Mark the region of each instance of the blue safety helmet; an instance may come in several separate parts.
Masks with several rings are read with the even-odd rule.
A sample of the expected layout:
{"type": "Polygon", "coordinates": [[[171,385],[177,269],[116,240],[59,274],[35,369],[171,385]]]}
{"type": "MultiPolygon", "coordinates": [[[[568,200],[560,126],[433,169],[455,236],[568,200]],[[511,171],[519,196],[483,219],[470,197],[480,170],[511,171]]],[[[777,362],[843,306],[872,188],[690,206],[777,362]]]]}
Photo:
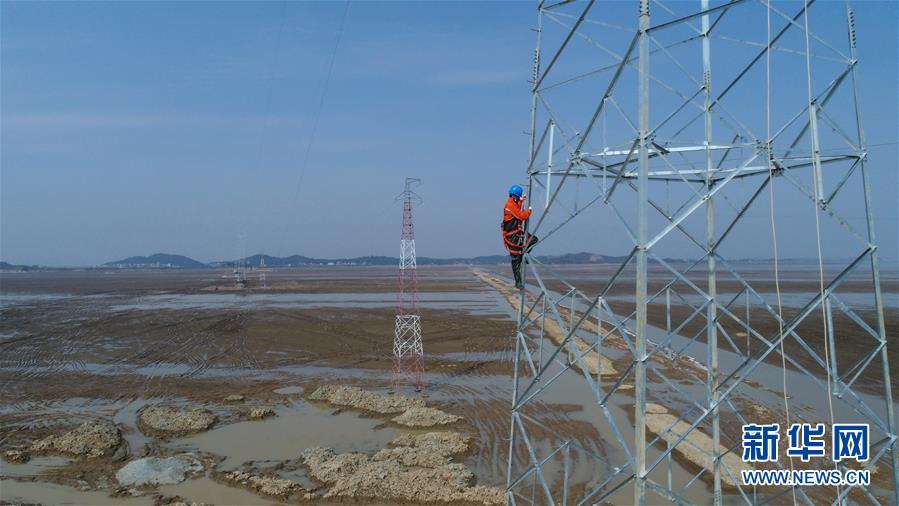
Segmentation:
{"type": "Polygon", "coordinates": [[[519,198],[521,198],[524,192],[522,187],[518,185],[512,185],[509,190],[509,195],[511,196],[513,195],[519,198]]]}

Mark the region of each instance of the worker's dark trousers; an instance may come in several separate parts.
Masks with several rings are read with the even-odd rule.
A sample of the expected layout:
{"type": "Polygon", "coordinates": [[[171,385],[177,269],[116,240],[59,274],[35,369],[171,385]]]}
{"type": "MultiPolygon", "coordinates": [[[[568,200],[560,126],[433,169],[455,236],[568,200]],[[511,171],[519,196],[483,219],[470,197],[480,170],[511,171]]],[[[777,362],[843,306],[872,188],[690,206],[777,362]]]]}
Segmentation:
{"type": "MultiPolygon", "coordinates": [[[[510,254],[511,258],[511,264],[516,287],[522,287],[522,261],[525,255],[521,254],[510,254]]],[[[539,240],[537,236],[528,234],[529,239],[527,244],[526,251],[529,253],[533,247],[539,240]]]]}

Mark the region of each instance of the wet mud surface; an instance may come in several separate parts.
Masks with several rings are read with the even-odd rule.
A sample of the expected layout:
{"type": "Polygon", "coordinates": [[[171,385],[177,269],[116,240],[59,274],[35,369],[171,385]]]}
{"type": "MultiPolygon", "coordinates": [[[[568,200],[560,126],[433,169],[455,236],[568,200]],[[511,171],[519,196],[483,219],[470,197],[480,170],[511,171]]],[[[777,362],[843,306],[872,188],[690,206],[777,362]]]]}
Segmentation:
{"type": "MultiPolygon", "coordinates": [[[[460,466],[454,482],[462,489],[503,485],[502,440],[481,439],[477,411],[453,409],[454,398],[475,405],[508,402],[509,346],[514,325],[509,308],[465,269],[421,269],[420,282],[426,365],[426,397],[403,385],[416,409],[384,414],[305,398],[322,385],[347,385],[384,395],[391,385],[391,361],[396,280],[394,268],[310,269],[269,271],[268,286],[235,293],[220,271],[4,273],[0,281],[0,450],[12,452],[0,461],[1,501],[33,503],[142,504],[165,503],[175,499],[213,504],[267,504],[301,500],[324,504],[346,501],[340,494],[324,497],[334,485],[313,478],[301,460],[305,449],[321,447],[335,452],[368,455],[370,470],[389,462],[399,483],[407,476],[431,475],[447,466],[460,466]],[[467,447],[424,472],[392,441],[428,433],[434,420],[470,441],[467,447]],[[185,455],[202,464],[202,471],[176,472],[185,455]],[[95,428],[86,440],[70,441],[84,428],[95,428]],[[126,485],[116,475],[150,480],[126,485]],[[164,482],[185,473],[183,483],[164,482]]],[[[384,497],[384,504],[439,501],[471,504],[476,495],[427,499],[434,488],[409,494],[398,487],[384,497]]],[[[507,425],[503,411],[495,410],[489,425],[507,425]]],[[[364,502],[381,502],[376,489],[364,502]]]]}
{"type": "MultiPolygon", "coordinates": [[[[417,400],[405,409],[389,413],[310,397],[321,386],[349,386],[384,397],[390,389],[395,279],[394,268],[331,267],[275,270],[267,273],[269,288],[235,292],[222,271],[111,271],[0,274],[0,452],[19,451],[0,460],[0,503],[163,504],[179,500],[216,504],[339,503],[358,500],[369,504],[429,503],[486,504],[506,482],[515,312],[508,299],[465,267],[421,268],[419,280],[426,370],[424,396],[406,385],[398,393],[417,400]],[[122,485],[115,475],[130,462],[149,457],[155,465],[186,457],[203,465],[175,484],[122,485]],[[396,422],[411,409],[431,409],[453,417],[444,425],[430,427],[396,422]],[[94,446],[73,436],[84,425],[116,428],[117,441],[109,430],[85,431],[101,440],[94,446]],[[329,473],[326,468],[337,459],[355,462],[353,472],[329,473]],[[415,491],[401,486],[410,478],[422,482],[415,491]],[[434,479],[451,485],[433,488],[434,479]],[[421,453],[419,444],[435,451],[421,453]]],[[[542,421],[548,446],[562,432],[595,455],[613,451],[601,443],[608,428],[594,422],[602,417],[574,385],[562,384],[563,392],[542,397],[526,414],[542,421]]],[[[586,490],[603,470],[574,454],[572,488],[586,490]]],[[[615,416],[628,421],[631,396],[624,384],[616,396],[615,416]]],[[[602,359],[604,366],[626,371],[628,364],[621,350],[610,350],[602,359]]],[[[799,294],[810,283],[803,273],[785,285],[799,294]]],[[[678,458],[676,473],[698,469],[688,459],[678,458]]],[[[858,381],[872,392],[879,386],[863,373],[858,381]]],[[[547,465],[548,480],[556,482],[562,471],[547,465]]],[[[671,310],[682,318],[692,310],[682,303],[671,310]]],[[[841,330],[847,350],[857,335],[841,330]]],[[[627,300],[612,301],[616,311],[627,312],[627,300]]],[[[887,310],[888,334],[899,316],[887,310]]],[[[434,412],[412,412],[414,420],[427,419],[434,412]]],[[[486,270],[506,275],[507,265],[486,270]]]]}

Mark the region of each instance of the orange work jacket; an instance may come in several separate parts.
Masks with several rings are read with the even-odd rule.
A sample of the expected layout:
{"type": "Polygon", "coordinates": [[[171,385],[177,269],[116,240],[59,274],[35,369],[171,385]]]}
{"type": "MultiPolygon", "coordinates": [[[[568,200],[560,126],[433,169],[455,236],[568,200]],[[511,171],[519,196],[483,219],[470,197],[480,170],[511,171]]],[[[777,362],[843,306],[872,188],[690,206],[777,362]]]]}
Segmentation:
{"type": "Polygon", "coordinates": [[[527,209],[522,209],[524,203],[523,200],[510,196],[504,205],[503,219],[501,227],[503,235],[504,246],[509,253],[515,255],[520,255],[523,251],[523,223],[531,216],[531,210],[527,209]]]}

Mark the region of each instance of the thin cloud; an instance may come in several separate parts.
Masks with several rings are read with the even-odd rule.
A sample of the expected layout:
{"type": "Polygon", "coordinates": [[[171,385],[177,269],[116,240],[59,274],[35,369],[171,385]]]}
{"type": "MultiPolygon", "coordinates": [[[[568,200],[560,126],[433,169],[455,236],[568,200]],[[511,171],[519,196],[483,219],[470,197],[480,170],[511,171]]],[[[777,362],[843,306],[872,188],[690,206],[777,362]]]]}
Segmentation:
{"type": "Polygon", "coordinates": [[[523,83],[526,78],[519,69],[501,69],[491,68],[489,69],[444,69],[430,76],[430,83],[443,86],[488,86],[514,83],[519,82],[523,83]]]}
{"type": "Polygon", "coordinates": [[[32,114],[3,116],[2,120],[5,127],[10,128],[135,128],[183,126],[197,128],[218,128],[251,127],[262,125],[301,125],[305,118],[295,117],[258,115],[248,117],[234,116],[212,116],[173,114],[156,114],[152,115],[130,114],[106,114],[72,113],[70,114],[32,114]]]}

